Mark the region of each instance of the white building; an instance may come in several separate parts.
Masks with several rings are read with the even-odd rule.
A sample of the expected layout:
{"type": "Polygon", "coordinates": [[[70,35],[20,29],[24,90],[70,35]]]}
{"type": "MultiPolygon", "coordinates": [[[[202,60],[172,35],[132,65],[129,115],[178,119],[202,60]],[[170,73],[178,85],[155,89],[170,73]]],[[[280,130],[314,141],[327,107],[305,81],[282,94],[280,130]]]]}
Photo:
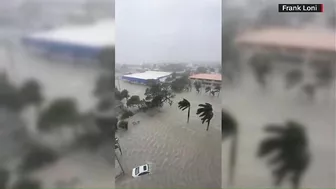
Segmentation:
{"type": "Polygon", "coordinates": [[[159,82],[162,82],[173,73],[171,72],[166,72],[150,71],[146,71],[146,72],[130,74],[122,76],[122,80],[124,80],[133,83],[142,84],[146,85],[149,79],[150,80],[155,80],[159,82]]]}

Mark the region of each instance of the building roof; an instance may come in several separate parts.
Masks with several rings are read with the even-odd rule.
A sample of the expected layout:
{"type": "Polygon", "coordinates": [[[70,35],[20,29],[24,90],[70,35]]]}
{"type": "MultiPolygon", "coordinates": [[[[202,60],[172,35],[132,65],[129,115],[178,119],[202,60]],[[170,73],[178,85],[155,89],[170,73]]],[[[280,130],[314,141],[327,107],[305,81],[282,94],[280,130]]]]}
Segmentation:
{"type": "Polygon", "coordinates": [[[218,81],[222,81],[222,75],[220,74],[196,74],[191,76],[188,78],[193,79],[202,79],[211,80],[218,81]]]}
{"type": "Polygon", "coordinates": [[[98,47],[115,46],[115,24],[114,20],[105,20],[97,23],[93,25],[71,26],[49,31],[36,33],[25,37],[25,39],[35,40],[39,40],[52,42],[67,43],[78,45],[93,47],[98,47]]]}
{"type": "Polygon", "coordinates": [[[146,71],[146,72],[130,74],[128,75],[124,75],[123,77],[133,78],[140,79],[148,80],[151,79],[160,79],[160,78],[168,76],[172,74],[172,72],[166,72],[150,71],[146,71]]]}
{"type": "Polygon", "coordinates": [[[331,31],[327,30],[300,29],[280,29],[267,29],[256,31],[248,32],[240,36],[235,40],[238,45],[242,44],[253,45],[261,45],[277,47],[283,47],[296,48],[317,50],[324,51],[331,51],[336,52],[335,39],[335,33],[331,31]]]}

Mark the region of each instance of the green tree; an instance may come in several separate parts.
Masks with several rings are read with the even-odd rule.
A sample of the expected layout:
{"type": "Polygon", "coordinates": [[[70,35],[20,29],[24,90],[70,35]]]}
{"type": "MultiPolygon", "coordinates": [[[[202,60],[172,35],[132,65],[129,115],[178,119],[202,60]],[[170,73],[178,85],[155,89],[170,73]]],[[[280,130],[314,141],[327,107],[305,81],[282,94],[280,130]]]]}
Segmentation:
{"type": "Polygon", "coordinates": [[[40,106],[43,100],[43,97],[42,97],[40,84],[35,80],[26,80],[20,90],[20,95],[23,102],[24,103],[28,105],[28,104],[32,104],[38,107],[40,106]]]}
{"type": "Polygon", "coordinates": [[[197,93],[200,93],[201,92],[201,88],[202,86],[200,82],[199,81],[195,81],[194,84],[195,90],[196,88],[197,93]]]}
{"type": "Polygon", "coordinates": [[[135,114],[131,111],[127,110],[128,111],[124,111],[121,116],[120,119],[123,120],[128,119],[128,118],[133,116],[135,114]]]}
{"type": "Polygon", "coordinates": [[[123,98],[128,99],[129,98],[129,94],[128,90],[125,89],[121,91],[120,94],[122,99],[125,99],[123,98]]]}
{"type": "Polygon", "coordinates": [[[213,113],[213,109],[211,104],[207,103],[203,104],[199,104],[199,107],[201,108],[198,108],[196,114],[201,118],[202,122],[203,125],[205,121],[206,123],[207,121],[207,126],[206,130],[208,131],[211,119],[212,119],[214,114],[213,113]]]}
{"type": "Polygon", "coordinates": [[[210,94],[211,88],[212,87],[208,86],[205,88],[205,93],[208,93],[209,92],[210,94]]]}
{"type": "Polygon", "coordinates": [[[272,69],[272,63],[270,57],[261,54],[257,54],[251,58],[251,64],[255,77],[257,81],[262,87],[266,87],[267,83],[267,76],[271,73],[272,69]]]}
{"type": "Polygon", "coordinates": [[[238,137],[238,124],[236,120],[228,111],[224,110],[222,110],[222,140],[224,141],[229,138],[231,138],[230,156],[229,161],[229,184],[231,187],[234,183],[234,179],[236,166],[237,159],[238,137]]]}
{"type": "Polygon", "coordinates": [[[284,125],[277,125],[271,124],[266,126],[265,129],[266,133],[273,135],[261,141],[258,151],[258,156],[261,158],[272,154],[277,151],[277,155],[269,160],[268,164],[272,166],[273,168],[272,174],[274,179],[274,186],[278,187],[282,184],[283,180],[289,176],[291,184],[293,189],[298,189],[300,186],[301,180],[310,163],[311,156],[309,148],[308,140],[306,132],[304,126],[294,121],[289,121],[284,125]]]}
{"type": "Polygon", "coordinates": [[[10,179],[10,175],[9,171],[3,168],[0,168],[0,188],[4,189],[7,188],[8,183],[10,179]]]}
{"type": "Polygon", "coordinates": [[[185,99],[181,100],[183,101],[178,102],[178,108],[182,110],[183,111],[186,109],[188,109],[187,122],[188,123],[189,123],[190,113],[190,111],[191,105],[189,101],[185,99]]]}
{"type": "Polygon", "coordinates": [[[128,107],[135,106],[141,107],[140,106],[142,103],[139,96],[135,95],[134,95],[132,96],[128,99],[126,104],[127,104],[128,107]]]}
{"type": "Polygon", "coordinates": [[[157,82],[150,82],[150,84],[151,84],[149,88],[147,88],[144,95],[146,96],[145,99],[149,108],[160,107],[162,107],[164,103],[169,103],[170,105],[174,102],[172,100],[175,96],[169,88],[170,87],[157,82]]]}
{"type": "Polygon", "coordinates": [[[59,157],[57,153],[49,149],[42,147],[32,147],[34,148],[30,149],[28,153],[24,155],[23,159],[19,167],[20,172],[24,174],[29,173],[36,170],[40,169],[49,165],[57,161],[59,157]]]}
{"type": "Polygon", "coordinates": [[[75,125],[80,122],[79,121],[80,116],[78,111],[76,101],[75,103],[74,99],[68,98],[62,98],[52,101],[51,104],[44,110],[43,110],[39,117],[38,122],[38,128],[43,131],[46,131],[54,129],[61,126],[70,125],[75,125]]]}
{"type": "Polygon", "coordinates": [[[42,188],[42,184],[39,181],[31,179],[25,178],[22,179],[16,182],[12,188],[13,189],[40,189],[42,188]]]}
{"type": "Polygon", "coordinates": [[[13,111],[18,112],[22,109],[24,104],[22,101],[21,96],[19,92],[19,89],[9,82],[5,75],[1,75],[0,80],[0,107],[3,107],[13,111]]]}
{"type": "Polygon", "coordinates": [[[190,82],[187,76],[181,76],[183,77],[174,80],[171,84],[171,89],[175,92],[181,92],[187,88],[189,87],[190,82]]]}
{"type": "Polygon", "coordinates": [[[216,85],[213,91],[218,94],[216,95],[219,97],[220,92],[221,90],[221,86],[220,85],[216,85]]]}

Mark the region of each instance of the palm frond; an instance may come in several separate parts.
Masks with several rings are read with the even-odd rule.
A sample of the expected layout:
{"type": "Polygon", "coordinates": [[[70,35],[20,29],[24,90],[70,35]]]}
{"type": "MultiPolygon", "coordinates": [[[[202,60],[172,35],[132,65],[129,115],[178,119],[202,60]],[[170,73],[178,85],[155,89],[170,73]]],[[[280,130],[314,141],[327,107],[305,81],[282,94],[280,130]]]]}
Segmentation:
{"type": "Polygon", "coordinates": [[[277,151],[279,153],[267,162],[267,163],[273,167],[273,171],[274,185],[279,186],[282,182],[285,177],[286,179],[288,175],[291,175],[291,180],[289,180],[292,184],[294,188],[298,188],[303,174],[309,166],[311,157],[309,150],[307,134],[303,125],[297,122],[289,120],[285,125],[281,126],[282,125],[271,124],[265,127],[265,132],[279,134],[274,136],[264,139],[260,144],[258,151],[258,156],[261,157],[269,155],[273,152],[277,151]]]}
{"type": "Polygon", "coordinates": [[[278,138],[266,138],[268,139],[264,139],[261,143],[259,147],[258,154],[259,157],[262,157],[268,155],[276,150],[278,150],[278,149],[281,145],[281,140],[278,138]]]}
{"type": "Polygon", "coordinates": [[[183,111],[188,108],[190,107],[190,102],[188,100],[184,99],[182,101],[178,102],[178,108],[182,110],[183,111]]]}
{"type": "Polygon", "coordinates": [[[232,115],[231,115],[227,112],[228,111],[222,110],[222,139],[224,139],[232,135],[237,133],[237,129],[238,125],[236,120],[234,119],[232,115]]]}
{"type": "Polygon", "coordinates": [[[283,134],[285,131],[286,129],[282,126],[284,125],[274,124],[268,124],[270,125],[266,125],[266,127],[264,129],[265,132],[277,134],[283,134]]]}
{"type": "Polygon", "coordinates": [[[204,103],[206,104],[199,104],[199,107],[201,108],[198,108],[196,114],[200,116],[198,117],[201,117],[202,124],[207,121],[209,123],[213,116],[213,112],[212,105],[208,103],[204,103]]]}

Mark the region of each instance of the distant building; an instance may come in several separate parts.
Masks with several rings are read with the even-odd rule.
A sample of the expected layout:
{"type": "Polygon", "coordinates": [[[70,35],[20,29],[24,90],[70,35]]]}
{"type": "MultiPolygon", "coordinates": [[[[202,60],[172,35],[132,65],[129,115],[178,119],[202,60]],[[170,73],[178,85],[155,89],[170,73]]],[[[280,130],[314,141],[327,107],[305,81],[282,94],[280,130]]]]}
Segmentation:
{"type": "Polygon", "coordinates": [[[146,71],[146,72],[130,74],[122,76],[122,80],[126,81],[131,83],[140,84],[146,85],[149,79],[150,80],[155,80],[159,82],[161,82],[165,81],[165,79],[171,75],[172,75],[172,72],[166,72],[150,71],[146,71]]]}
{"type": "Polygon", "coordinates": [[[333,70],[335,69],[336,48],[335,47],[335,33],[332,31],[320,29],[299,29],[277,28],[269,29],[251,31],[239,36],[236,40],[236,45],[240,48],[242,68],[247,68],[249,67],[248,63],[250,58],[255,54],[261,54],[270,56],[276,63],[272,65],[286,71],[294,68],[299,68],[303,69],[305,73],[311,74],[317,68],[326,67],[333,70]]]}
{"type": "Polygon", "coordinates": [[[207,74],[201,73],[203,74],[195,74],[190,76],[189,79],[193,80],[194,81],[200,81],[202,84],[207,85],[221,85],[222,79],[222,75],[220,74],[207,74]]]}
{"type": "Polygon", "coordinates": [[[35,33],[22,38],[22,43],[30,50],[34,53],[45,56],[48,58],[65,58],[74,61],[81,60],[89,60],[88,62],[92,63],[92,61],[103,62],[109,62],[114,59],[114,50],[115,40],[114,35],[115,25],[114,20],[103,20],[92,25],[70,26],[48,31],[35,33]]]}

